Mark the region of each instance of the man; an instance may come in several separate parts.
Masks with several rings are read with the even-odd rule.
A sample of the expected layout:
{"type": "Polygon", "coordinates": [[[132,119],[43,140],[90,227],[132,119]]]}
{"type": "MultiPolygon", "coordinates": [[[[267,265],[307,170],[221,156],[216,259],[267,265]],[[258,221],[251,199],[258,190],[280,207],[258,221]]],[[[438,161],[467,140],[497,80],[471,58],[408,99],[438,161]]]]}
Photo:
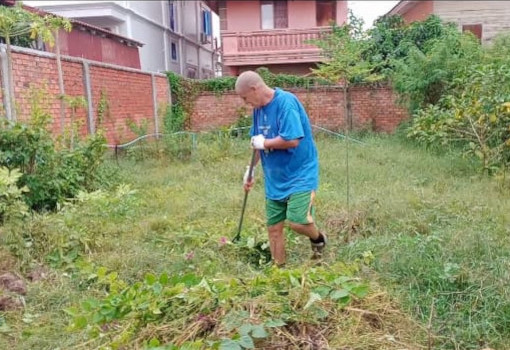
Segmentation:
{"type": "MultiPolygon", "coordinates": [[[[311,242],[314,259],[321,258],[326,242],[326,237],[324,233],[319,232],[314,222],[314,199],[318,184],[318,156],[309,121],[306,111],[296,96],[289,92],[268,87],[256,72],[246,71],[238,77],[235,87],[237,93],[247,103],[253,106],[253,124],[250,131],[252,148],[258,150],[256,161],[261,160],[265,179],[266,211],[270,248],[273,260],[279,267],[286,263],[284,228],[284,221],[288,220],[290,228],[297,233],[307,236],[311,242]]],[[[248,169],[244,177],[244,188],[246,192],[252,188],[254,180],[249,181],[248,169]]]]}

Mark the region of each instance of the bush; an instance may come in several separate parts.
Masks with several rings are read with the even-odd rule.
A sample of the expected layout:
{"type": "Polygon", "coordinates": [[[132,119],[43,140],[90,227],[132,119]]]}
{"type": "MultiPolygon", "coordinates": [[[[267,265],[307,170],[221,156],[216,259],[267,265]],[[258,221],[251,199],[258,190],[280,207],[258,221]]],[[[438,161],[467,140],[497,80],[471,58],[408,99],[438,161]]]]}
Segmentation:
{"type": "Polygon", "coordinates": [[[28,187],[18,187],[17,183],[22,174],[18,169],[9,170],[5,167],[0,167],[0,222],[3,223],[7,220],[13,218],[19,218],[24,216],[27,212],[27,208],[23,200],[23,193],[28,191],[28,187]]]}
{"type": "Polygon", "coordinates": [[[417,46],[411,48],[407,57],[395,63],[395,70],[392,77],[393,86],[407,104],[412,113],[429,104],[437,104],[441,98],[451,90],[451,84],[462,72],[466,68],[481,61],[482,53],[481,47],[474,36],[451,31],[443,37],[429,41],[427,50],[422,50],[417,46]]]}
{"type": "Polygon", "coordinates": [[[105,150],[105,139],[101,134],[97,134],[80,143],[71,150],[67,149],[58,150],[46,128],[46,122],[37,122],[30,125],[18,123],[7,125],[0,131],[0,165],[10,170],[18,168],[22,174],[18,181],[18,187],[28,187],[28,192],[24,193],[24,199],[30,208],[37,210],[52,210],[65,199],[74,197],[79,190],[91,188],[97,175],[96,171],[101,163],[105,150]]]}
{"type": "Polygon", "coordinates": [[[509,65],[498,62],[486,62],[466,69],[454,82],[455,89],[452,94],[442,97],[438,104],[419,111],[416,115],[413,124],[409,130],[409,136],[429,144],[457,144],[462,146],[466,154],[471,154],[480,158],[484,170],[491,173],[501,168],[507,168],[510,164],[510,131],[508,127],[510,123],[510,70],[509,65]]]}

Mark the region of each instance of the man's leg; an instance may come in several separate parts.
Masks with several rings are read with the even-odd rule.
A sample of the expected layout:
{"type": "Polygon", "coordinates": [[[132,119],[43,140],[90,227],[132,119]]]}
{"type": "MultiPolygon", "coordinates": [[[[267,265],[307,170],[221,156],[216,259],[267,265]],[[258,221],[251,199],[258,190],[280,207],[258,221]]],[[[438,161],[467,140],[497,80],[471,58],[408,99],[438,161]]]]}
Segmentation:
{"type": "Polygon", "coordinates": [[[319,238],[319,231],[314,223],[304,224],[300,224],[292,222],[288,222],[291,229],[297,233],[304,235],[313,240],[315,240],[319,238]]]}
{"type": "Polygon", "coordinates": [[[313,254],[312,258],[316,259],[321,257],[326,244],[326,235],[318,230],[314,222],[315,211],[314,202],[315,194],[314,190],[309,192],[302,192],[291,195],[288,203],[287,212],[287,216],[290,228],[297,233],[307,236],[310,240],[313,254]]]}
{"type": "Polygon", "coordinates": [[[280,266],[284,265],[286,261],[285,244],[285,237],[283,232],[285,219],[286,219],[287,203],[286,201],[278,201],[266,199],[266,212],[269,242],[271,254],[274,262],[280,266]]]}
{"type": "Polygon", "coordinates": [[[281,222],[274,225],[268,226],[268,232],[271,255],[276,265],[280,266],[284,265],[286,261],[285,242],[285,237],[283,232],[284,226],[284,221],[281,222]]]}

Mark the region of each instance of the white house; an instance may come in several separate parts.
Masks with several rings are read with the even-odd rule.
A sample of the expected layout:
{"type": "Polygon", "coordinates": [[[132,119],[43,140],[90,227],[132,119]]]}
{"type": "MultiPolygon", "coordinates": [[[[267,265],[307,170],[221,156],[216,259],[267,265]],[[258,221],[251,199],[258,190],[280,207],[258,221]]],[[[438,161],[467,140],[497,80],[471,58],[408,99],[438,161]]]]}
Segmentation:
{"type": "Polygon", "coordinates": [[[140,51],[141,69],[149,71],[160,72],[170,70],[190,78],[206,78],[213,77],[216,69],[218,60],[217,36],[212,33],[219,33],[219,28],[213,28],[213,19],[216,15],[211,10],[207,1],[179,1],[175,0],[159,1],[64,1],[24,1],[25,4],[66,17],[82,21],[138,41],[144,44],[140,51]]]}

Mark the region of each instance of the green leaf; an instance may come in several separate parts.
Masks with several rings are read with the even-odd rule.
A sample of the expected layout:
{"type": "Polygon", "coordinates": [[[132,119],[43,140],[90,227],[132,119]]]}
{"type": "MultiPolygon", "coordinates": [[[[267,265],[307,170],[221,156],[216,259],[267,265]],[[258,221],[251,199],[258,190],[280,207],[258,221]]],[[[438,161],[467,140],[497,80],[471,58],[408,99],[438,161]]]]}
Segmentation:
{"type": "Polygon", "coordinates": [[[222,341],[220,345],[219,350],[242,350],[242,347],[235,341],[230,339],[226,339],[222,341]]]}
{"type": "Polygon", "coordinates": [[[285,326],[286,324],[283,320],[279,319],[274,319],[276,320],[267,320],[269,321],[265,322],[265,326],[268,327],[273,328],[285,326]]]}
{"type": "Polygon", "coordinates": [[[355,286],[355,287],[351,289],[351,293],[357,297],[360,298],[364,298],[367,294],[368,296],[369,288],[367,285],[359,284],[361,285],[355,286]]]}
{"type": "Polygon", "coordinates": [[[343,289],[339,289],[341,290],[336,290],[332,291],[330,295],[328,296],[333,300],[337,300],[341,298],[347,297],[349,296],[349,292],[343,289]]]}
{"type": "Polygon", "coordinates": [[[352,279],[354,278],[345,276],[341,276],[337,278],[336,278],[334,282],[337,285],[341,285],[346,282],[354,280],[352,279]]]}
{"type": "Polygon", "coordinates": [[[252,337],[255,338],[265,338],[269,335],[268,334],[264,328],[264,326],[262,325],[254,325],[252,328],[252,337]]]}
{"type": "Polygon", "coordinates": [[[253,340],[250,336],[246,335],[245,336],[241,336],[241,337],[238,341],[241,346],[246,349],[253,349],[255,348],[253,340]]]}
{"type": "Polygon", "coordinates": [[[339,299],[338,298],[338,302],[340,306],[345,306],[350,303],[351,297],[349,296],[345,296],[347,297],[343,297],[339,299]]]}
{"type": "Polygon", "coordinates": [[[7,323],[3,322],[1,323],[0,324],[0,334],[5,333],[3,334],[11,332],[11,330],[7,323]]]}
{"type": "Polygon", "coordinates": [[[77,316],[79,313],[79,309],[76,307],[71,307],[67,308],[64,308],[63,311],[70,316],[77,316]]]}
{"type": "Polygon", "coordinates": [[[168,284],[169,280],[169,277],[167,273],[163,273],[160,275],[159,282],[160,284],[164,286],[164,285],[168,284]]]}
{"type": "Polygon", "coordinates": [[[156,338],[152,338],[149,342],[148,346],[149,345],[151,347],[155,347],[160,346],[160,341],[156,338]]]}
{"type": "Polygon", "coordinates": [[[73,319],[74,328],[75,327],[78,329],[84,329],[87,325],[87,318],[84,316],[78,316],[73,319]]]}
{"type": "Polygon", "coordinates": [[[239,332],[242,336],[247,335],[252,331],[252,327],[254,327],[250,324],[244,324],[239,328],[239,332]]]}
{"type": "Polygon", "coordinates": [[[289,275],[290,282],[293,287],[299,288],[301,286],[298,280],[298,279],[291,275],[290,277],[289,275]]]}
{"type": "Polygon", "coordinates": [[[324,298],[331,292],[331,288],[326,286],[320,286],[318,287],[313,289],[314,293],[320,294],[319,295],[323,298],[324,298]]]}
{"type": "Polygon", "coordinates": [[[310,295],[308,302],[306,304],[303,309],[306,310],[308,308],[317,301],[323,300],[319,294],[311,292],[310,295]]]}
{"type": "Polygon", "coordinates": [[[145,283],[149,285],[153,285],[157,280],[156,276],[153,274],[149,273],[145,275],[145,283]]]}
{"type": "Polygon", "coordinates": [[[100,267],[97,272],[97,276],[101,279],[105,277],[106,276],[107,268],[105,267],[100,267]]]}

